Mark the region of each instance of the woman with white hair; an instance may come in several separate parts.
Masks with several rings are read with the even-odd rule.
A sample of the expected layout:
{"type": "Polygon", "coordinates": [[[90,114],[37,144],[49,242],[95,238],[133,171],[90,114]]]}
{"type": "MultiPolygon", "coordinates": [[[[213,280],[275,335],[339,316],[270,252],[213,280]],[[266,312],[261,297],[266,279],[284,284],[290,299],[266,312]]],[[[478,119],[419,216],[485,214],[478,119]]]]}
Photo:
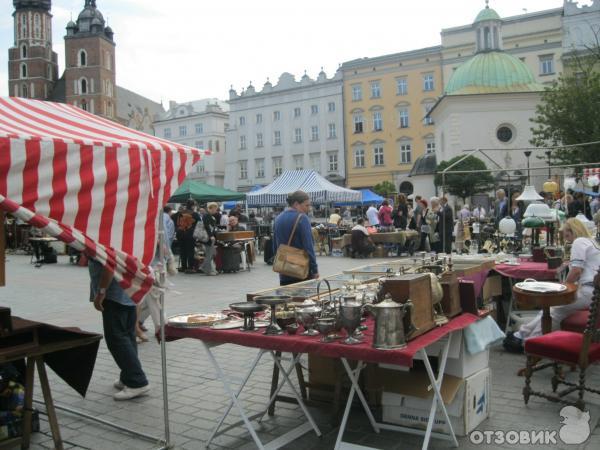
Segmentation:
{"type": "MultiPolygon", "coordinates": [[[[600,266],[600,249],[589,233],[588,228],[578,219],[572,218],[567,220],[562,230],[565,242],[572,242],[571,255],[569,265],[569,273],[565,282],[577,284],[576,301],[570,304],[562,306],[551,307],[550,312],[552,319],[552,329],[558,328],[563,319],[578,310],[588,308],[592,301],[594,277],[600,266]]],[[[504,341],[505,350],[523,353],[523,341],[531,337],[540,336],[542,332],[542,311],[530,322],[521,326],[518,332],[508,334],[504,341]]]]}
{"type": "Polygon", "coordinates": [[[437,253],[441,252],[441,244],[439,230],[439,220],[440,200],[437,196],[430,197],[430,208],[427,213],[425,219],[428,225],[429,240],[431,251],[435,251],[437,253]]]}

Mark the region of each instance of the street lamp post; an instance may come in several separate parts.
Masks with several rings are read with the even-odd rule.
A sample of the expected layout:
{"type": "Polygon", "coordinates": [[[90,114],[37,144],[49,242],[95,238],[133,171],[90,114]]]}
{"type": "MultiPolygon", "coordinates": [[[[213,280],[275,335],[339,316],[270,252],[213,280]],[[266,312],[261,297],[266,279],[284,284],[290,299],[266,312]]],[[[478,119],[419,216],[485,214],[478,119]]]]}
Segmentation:
{"type": "Polygon", "coordinates": [[[548,179],[551,179],[551,158],[552,152],[549,150],[545,152],[548,162],[548,179]]]}
{"type": "Polygon", "coordinates": [[[531,155],[532,151],[528,150],[529,151],[524,151],[524,153],[527,159],[527,175],[528,179],[527,184],[530,185],[531,185],[530,178],[530,161],[529,159],[531,155]]]}

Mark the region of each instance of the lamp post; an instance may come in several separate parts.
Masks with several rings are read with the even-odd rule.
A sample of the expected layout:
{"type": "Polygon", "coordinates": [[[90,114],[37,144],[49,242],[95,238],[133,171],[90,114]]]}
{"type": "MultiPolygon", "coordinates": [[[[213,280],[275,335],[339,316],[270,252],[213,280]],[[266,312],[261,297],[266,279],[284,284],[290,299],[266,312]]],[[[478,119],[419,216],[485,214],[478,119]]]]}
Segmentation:
{"type": "Polygon", "coordinates": [[[531,155],[532,151],[527,150],[529,151],[524,151],[524,153],[527,159],[527,175],[528,179],[527,184],[530,185],[531,185],[530,178],[530,163],[529,159],[531,155]]]}
{"type": "Polygon", "coordinates": [[[545,152],[548,162],[548,178],[551,179],[551,159],[552,151],[549,150],[545,152]]]}

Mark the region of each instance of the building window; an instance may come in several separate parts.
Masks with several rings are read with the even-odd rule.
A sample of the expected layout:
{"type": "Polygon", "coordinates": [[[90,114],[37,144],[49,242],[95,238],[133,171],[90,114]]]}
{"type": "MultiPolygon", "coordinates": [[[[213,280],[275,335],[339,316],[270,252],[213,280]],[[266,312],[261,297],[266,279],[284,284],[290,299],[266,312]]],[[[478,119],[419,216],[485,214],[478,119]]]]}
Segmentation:
{"type": "Polygon", "coordinates": [[[371,93],[371,98],[380,98],[381,96],[381,91],[380,82],[378,81],[374,81],[370,83],[371,93]]]}
{"type": "Polygon", "coordinates": [[[214,141],[210,140],[208,142],[208,149],[211,153],[213,149],[213,142],[214,141]]]}
{"type": "Polygon", "coordinates": [[[338,170],[338,153],[336,152],[334,153],[328,153],[328,171],[331,172],[337,172],[338,170]]]}
{"type": "Polygon", "coordinates": [[[215,143],[216,152],[220,152],[220,141],[218,140],[216,140],[215,143]]]}
{"type": "Polygon", "coordinates": [[[28,26],[27,14],[25,13],[23,14],[21,14],[21,32],[20,34],[21,38],[26,38],[27,36],[27,24],[28,26]]]}
{"type": "Polygon", "coordinates": [[[426,154],[436,153],[435,152],[435,141],[433,140],[428,140],[426,143],[426,154]]]}
{"type": "Polygon", "coordinates": [[[336,137],[336,125],[335,123],[332,123],[328,124],[328,138],[331,139],[335,139],[336,137]]]}
{"type": "Polygon", "coordinates": [[[433,74],[425,74],[423,77],[423,90],[426,91],[433,91],[434,89],[434,78],[433,74]]]}
{"type": "Polygon", "coordinates": [[[400,163],[403,164],[407,164],[411,163],[412,159],[412,148],[410,143],[403,143],[401,144],[400,145],[400,163]]]}
{"type": "Polygon", "coordinates": [[[423,121],[424,125],[433,125],[434,123],[433,119],[432,117],[428,115],[431,110],[433,107],[433,105],[431,104],[426,104],[424,107],[424,111],[425,115],[423,121]]]}
{"type": "Polygon", "coordinates": [[[280,111],[274,111],[273,114],[273,121],[279,121],[281,117],[281,115],[280,111]]]}
{"type": "Polygon", "coordinates": [[[21,50],[21,58],[23,59],[27,58],[27,47],[26,45],[22,45],[21,50]]]}
{"type": "Polygon", "coordinates": [[[311,126],[311,141],[318,141],[319,139],[319,127],[317,126],[311,126]]]}
{"type": "Polygon", "coordinates": [[[302,155],[296,155],[293,157],[294,165],[294,170],[303,170],[304,166],[304,156],[302,155]]]}
{"type": "Polygon", "coordinates": [[[321,171],[321,155],[318,153],[312,153],[314,154],[310,154],[310,168],[318,173],[322,172],[321,171]]]}
{"type": "Polygon", "coordinates": [[[163,133],[165,138],[170,139],[172,137],[171,130],[170,128],[165,128],[163,133]]]}
{"type": "Polygon", "coordinates": [[[328,112],[335,112],[336,109],[335,102],[329,102],[328,105],[328,112]]]}
{"type": "Polygon", "coordinates": [[[365,152],[364,148],[356,148],[354,151],[354,167],[357,168],[361,168],[365,167],[365,152]]]}
{"type": "Polygon", "coordinates": [[[21,96],[25,98],[28,98],[28,88],[26,84],[23,84],[21,87],[21,96]]]}
{"type": "Polygon", "coordinates": [[[81,105],[81,109],[85,110],[83,111],[88,111],[89,107],[88,109],[88,103],[84,100],[82,100],[81,105]]]}
{"type": "Polygon", "coordinates": [[[81,49],[78,54],[78,66],[83,67],[87,66],[87,54],[85,50],[81,49]]]}
{"type": "Polygon", "coordinates": [[[36,39],[40,39],[41,37],[41,24],[39,12],[34,15],[34,38],[36,39]]]}
{"type": "Polygon", "coordinates": [[[262,123],[262,114],[258,113],[260,114],[256,114],[256,123],[258,124],[262,123]]]}
{"type": "Polygon", "coordinates": [[[383,166],[384,164],[384,149],[382,144],[378,144],[373,148],[374,164],[376,166],[383,166]]]}
{"type": "Polygon", "coordinates": [[[302,129],[300,128],[295,128],[294,133],[294,143],[301,143],[302,141],[302,129]]]}
{"type": "Polygon", "coordinates": [[[497,131],[497,139],[502,142],[506,143],[510,142],[513,138],[514,134],[512,129],[508,126],[504,125],[504,126],[499,127],[497,131]]]}
{"type": "Polygon", "coordinates": [[[239,161],[240,177],[240,179],[244,180],[248,178],[247,165],[247,161],[243,160],[245,161],[239,161]]]}
{"type": "Polygon", "coordinates": [[[279,131],[274,131],[274,145],[277,146],[281,145],[281,132],[279,131]]]}
{"type": "Polygon", "coordinates": [[[282,158],[280,157],[276,157],[272,159],[273,167],[273,171],[274,177],[280,176],[281,175],[283,170],[282,163],[282,158]]]}
{"type": "Polygon", "coordinates": [[[22,79],[23,78],[27,78],[27,65],[24,63],[22,63],[20,67],[21,69],[20,74],[22,79]]]}
{"type": "Polygon", "coordinates": [[[246,143],[246,137],[245,135],[241,135],[240,138],[240,150],[245,150],[247,148],[246,143]]]}
{"type": "Polygon", "coordinates": [[[84,78],[80,80],[80,93],[83,94],[87,94],[88,92],[88,87],[87,80],[84,78]]]}
{"type": "Polygon", "coordinates": [[[195,124],[195,134],[203,134],[203,125],[202,123],[199,123],[195,124]]]}
{"type": "Polygon", "coordinates": [[[400,77],[402,78],[397,78],[396,81],[397,95],[407,95],[408,91],[408,82],[406,77],[400,77]]]}
{"type": "Polygon", "coordinates": [[[354,133],[362,133],[363,131],[363,118],[362,114],[354,114],[353,118],[354,128],[354,133]]]}
{"type": "Polygon", "coordinates": [[[205,170],[205,166],[204,161],[200,161],[196,166],[196,172],[199,174],[204,174],[205,170]]]}
{"type": "Polygon", "coordinates": [[[187,135],[187,126],[183,125],[181,126],[179,126],[179,136],[182,137],[188,136],[187,135]]]}
{"type": "Polygon", "coordinates": [[[299,107],[295,107],[297,108],[294,108],[294,117],[296,118],[301,116],[301,109],[299,107]]]}
{"type": "Polygon", "coordinates": [[[261,133],[257,133],[256,138],[256,147],[263,147],[263,134],[261,133]]]}
{"type": "Polygon", "coordinates": [[[547,75],[554,74],[554,66],[553,55],[546,55],[544,56],[540,56],[540,75],[547,75]]]}
{"type": "Polygon", "coordinates": [[[240,126],[244,126],[246,122],[245,117],[246,116],[240,116],[239,119],[239,124],[240,126]]]}
{"type": "Polygon", "coordinates": [[[199,149],[203,149],[204,145],[204,142],[201,140],[196,140],[194,144],[195,148],[199,149]]]}
{"type": "Polygon", "coordinates": [[[311,105],[311,114],[316,115],[314,114],[318,114],[319,110],[318,105],[313,105],[315,104],[311,105]]]}
{"type": "Polygon", "coordinates": [[[401,108],[399,111],[399,124],[400,128],[408,128],[409,126],[409,113],[408,108],[401,108]]]}
{"type": "Polygon", "coordinates": [[[361,85],[357,84],[352,86],[352,100],[354,101],[358,101],[362,100],[362,90],[361,85]]]}
{"type": "Polygon", "coordinates": [[[255,160],[256,178],[264,178],[265,176],[265,160],[263,159],[257,159],[255,160]]]}
{"type": "Polygon", "coordinates": [[[373,130],[376,131],[382,131],[383,127],[382,114],[380,111],[375,111],[373,114],[373,130]]]}

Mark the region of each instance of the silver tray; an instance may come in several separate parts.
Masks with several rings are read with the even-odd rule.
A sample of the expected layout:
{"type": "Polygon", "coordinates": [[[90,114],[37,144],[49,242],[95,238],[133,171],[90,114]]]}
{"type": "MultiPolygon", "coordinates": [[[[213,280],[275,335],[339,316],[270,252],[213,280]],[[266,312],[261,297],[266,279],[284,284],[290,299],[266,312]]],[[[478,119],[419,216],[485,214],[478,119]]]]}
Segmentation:
{"type": "MultiPolygon", "coordinates": [[[[228,319],[217,322],[210,326],[211,329],[220,330],[238,329],[243,328],[244,324],[244,319],[228,319]]],[[[270,322],[267,321],[255,320],[254,324],[255,328],[263,328],[268,326],[270,322]]]]}
{"type": "Polygon", "coordinates": [[[175,327],[184,328],[191,328],[206,327],[210,326],[216,322],[221,321],[228,318],[225,314],[219,313],[187,313],[185,314],[180,314],[169,317],[167,320],[168,325],[175,327]],[[210,320],[206,323],[200,323],[188,322],[187,319],[191,316],[205,316],[210,320]]]}
{"type": "Polygon", "coordinates": [[[516,284],[515,286],[524,291],[530,292],[541,293],[557,293],[565,291],[568,287],[560,283],[550,282],[524,281],[516,284]]]}

